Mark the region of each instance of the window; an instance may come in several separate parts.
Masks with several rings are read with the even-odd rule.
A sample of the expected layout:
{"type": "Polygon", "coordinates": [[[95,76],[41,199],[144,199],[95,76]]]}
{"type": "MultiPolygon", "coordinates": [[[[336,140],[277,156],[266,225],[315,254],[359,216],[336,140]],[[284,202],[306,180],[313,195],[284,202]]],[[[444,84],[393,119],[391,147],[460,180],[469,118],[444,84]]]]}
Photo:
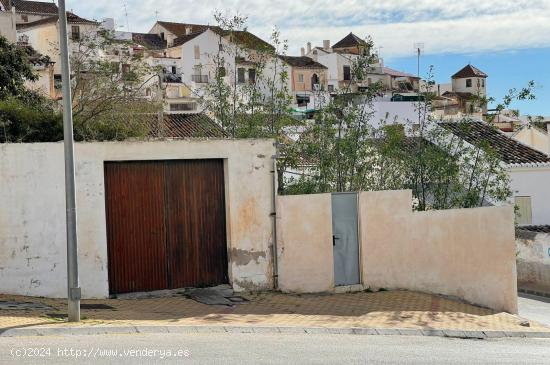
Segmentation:
{"type": "Polygon", "coordinates": [[[145,94],[147,97],[151,96],[151,88],[146,88],[145,93],[145,94]]]}
{"type": "Polygon", "coordinates": [[[344,66],[343,67],[344,80],[347,81],[351,80],[351,70],[350,66],[346,66],[348,65],[344,66]]]}
{"type": "Polygon", "coordinates": [[[80,40],[80,30],[79,26],[72,26],[71,29],[71,38],[73,41],[77,41],[80,40]]]}
{"type": "Polygon", "coordinates": [[[296,100],[299,107],[307,106],[310,101],[310,97],[307,95],[296,95],[296,100]]]}
{"type": "Polygon", "coordinates": [[[299,75],[298,73],[298,82],[303,83],[304,81],[304,75],[300,73],[299,75]]]}
{"type": "Polygon", "coordinates": [[[466,79],[466,87],[468,88],[472,87],[472,80],[470,79],[466,79]]]}
{"type": "Polygon", "coordinates": [[[172,74],[176,74],[177,73],[177,69],[176,66],[171,66],[171,72],[172,74]]]}
{"type": "Polygon", "coordinates": [[[62,76],[59,74],[55,74],[54,77],[54,89],[61,89],[62,87],[62,76]]]}
{"type": "Polygon", "coordinates": [[[328,92],[334,92],[334,85],[328,85],[328,92]]]}
{"type": "Polygon", "coordinates": [[[200,59],[200,49],[199,45],[195,45],[194,48],[194,58],[196,59],[200,59]]]}
{"type": "Polygon", "coordinates": [[[256,80],[256,70],[254,69],[249,69],[248,72],[249,82],[250,84],[254,84],[256,80]]]}
{"type": "Polygon", "coordinates": [[[485,79],[481,79],[481,87],[485,87],[485,79]]]}
{"type": "Polygon", "coordinates": [[[245,83],[245,69],[243,68],[238,68],[237,73],[237,80],[239,84],[245,83]]]}
{"type": "Polygon", "coordinates": [[[222,52],[223,52],[224,48],[223,50],[223,44],[221,43],[219,43],[219,51],[222,52]]]}
{"type": "Polygon", "coordinates": [[[160,38],[163,40],[165,40],[165,36],[164,32],[161,32],[160,34],[160,38]]]}
{"type": "Polygon", "coordinates": [[[515,206],[517,207],[516,216],[517,223],[520,225],[527,225],[532,224],[532,217],[531,196],[515,196],[515,206]]]}
{"type": "Polygon", "coordinates": [[[192,111],[196,110],[196,103],[177,103],[175,104],[169,104],[170,107],[170,111],[192,111]]]}

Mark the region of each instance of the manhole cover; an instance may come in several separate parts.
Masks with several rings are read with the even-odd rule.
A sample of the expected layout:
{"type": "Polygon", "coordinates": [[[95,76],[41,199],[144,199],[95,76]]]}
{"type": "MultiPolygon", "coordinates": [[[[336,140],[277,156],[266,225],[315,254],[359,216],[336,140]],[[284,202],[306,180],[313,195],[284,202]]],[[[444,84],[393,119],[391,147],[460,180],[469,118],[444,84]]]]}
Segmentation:
{"type": "Polygon", "coordinates": [[[44,304],[40,303],[27,302],[5,301],[0,301],[0,310],[52,310],[53,308],[44,304]]]}
{"type": "Polygon", "coordinates": [[[94,310],[92,309],[103,310],[114,310],[115,308],[111,306],[104,304],[95,304],[85,303],[81,303],[80,305],[81,309],[87,309],[94,310]]]}

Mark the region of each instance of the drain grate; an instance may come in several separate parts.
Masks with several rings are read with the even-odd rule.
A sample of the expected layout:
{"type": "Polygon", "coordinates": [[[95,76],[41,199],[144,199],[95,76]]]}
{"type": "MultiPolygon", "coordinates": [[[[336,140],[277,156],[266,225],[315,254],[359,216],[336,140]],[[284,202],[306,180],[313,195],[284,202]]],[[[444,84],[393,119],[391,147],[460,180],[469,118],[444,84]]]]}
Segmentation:
{"type": "Polygon", "coordinates": [[[114,310],[115,308],[111,306],[104,304],[99,304],[85,303],[81,303],[80,305],[81,309],[96,310],[114,310]]]}
{"type": "Polygon", "coordinates": [[[27,302],[5,301],[0,301],[0,310],[52,310],[53,308],[44,304],[40,303],[27,302]]]}

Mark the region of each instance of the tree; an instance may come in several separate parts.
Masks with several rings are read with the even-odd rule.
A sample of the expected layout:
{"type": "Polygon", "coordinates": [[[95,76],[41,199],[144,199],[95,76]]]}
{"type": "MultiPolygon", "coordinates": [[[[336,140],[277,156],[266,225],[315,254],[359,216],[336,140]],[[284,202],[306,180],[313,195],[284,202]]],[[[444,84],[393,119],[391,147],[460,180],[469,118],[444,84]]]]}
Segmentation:
{"type": "MultiPolygon", "coordinates": [[[[31,48],[21,48],[8,42],[5,38],[0,36],[0,143],[13,142],[28,142],[57,141],[62,139],[62,122],[60,113],[56,111],[54,104],[37,93],[26,89],[24,83],[35,81],[37,77],[28,59],[35,54],[31,48]]],[[[48,58],[40,57],[39,61],[48,62],[48,58]]]]}
{"type": "MultiPolygon", "coordinates": [[[[315,122],[309,124],[294,147],[301,159],[292,167],[303,172],[301,177],[288,182],[286,193],[305,193],[324,192],[411,189],[416,200],[416,208],[420,210],[479,206],[492,202],[504,201],[510,196],[509,179],[504,166],[489,145],[473,146],[455,136],[442,125],[442,120],[434,119],[430,114],[431,94],[430,89],[423,94],[425,102],[417,103],[418,120],[402,122],[387,120],[373,120],[373,101],[379,93],[381,84],[374,84],[362,91],[352,92],[347,88],[316,115],[315,122]]],[[[365,78],[376,58],[367,54],[357,57],[352,66],[352,76],[349,84],[365,78]]],[[[466,118],[459,123],[461,128],[471,128],[472,119],[466,118]]],[[[372,49],[372,42],[368,42],[369,48],[372,49]]]]}
{"type": "Polygon", "coordinates": [[[281,157],[278,161],[279,188],[282,189],[284,183],[283,172],[294,158],[288,136],[300,124],[291,114],[290,106],[291,100],[288,83],[289,79],[287,68],[279,56],[285,54],[288,48],[287,41],[281,40],[279,30],[274,27],[268,44],[246,31],[246,17],[229,16],[216,11],[214,17],[218,25],[210,28],[217,34],[218,43],[216,53],[208,55],[214,71],[215,79],[196,94],[200,97],[203,109],[217,121],[231,138],[272,138],[277,141],[281,157]],[[242,77],[245,65],[254,76],[243,83],[242,77]]]}
{"type": "Polygon", "coordinates": [[[143,59],[142,55],[131,52],[131,42],[115,39],[110,31],[102,32],[82,35],[76,44],[70,58],[72,76],[71,81],[73,100],[73,111],[75,134],[75,140],[107,140],[145,137],[150,131],[151,121],[155,121],[158,113],[162,107],[161,103],[145,98],[144,87],[150,79],[157,79],[161,71],[148,65],[143,59]]]}
{"type": "Polygon", "coordinates": [[[22,95],[25,91],[25,81],[34,81],[38,78],[33,71],[32,66],[29,62],[29,53],[28,49],[18,47],[14,44],[8,42],[6,38],[0,36],[0,100],[12,96],[22,95]]]}

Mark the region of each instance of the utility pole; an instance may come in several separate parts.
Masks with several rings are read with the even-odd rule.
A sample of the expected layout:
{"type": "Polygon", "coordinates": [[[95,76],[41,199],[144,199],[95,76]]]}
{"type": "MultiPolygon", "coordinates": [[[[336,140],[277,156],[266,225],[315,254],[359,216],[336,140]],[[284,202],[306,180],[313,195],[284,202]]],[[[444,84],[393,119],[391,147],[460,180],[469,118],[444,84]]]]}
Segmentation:
{"type": "Polygon", "coordinates": [[[70,69],[68,49],[68,39],[65,0],[58,0],[59,20],[59,37],[62,74],[63,112],[64,142],[66,213],[67,257],[68,304],[68,322],[76,322],[80,321],[80,303],[81,293],[79,285],[78,266],[77,226],[76,203],[75,178],[72,106],[72,101],[70,79],[70,69]]]}

